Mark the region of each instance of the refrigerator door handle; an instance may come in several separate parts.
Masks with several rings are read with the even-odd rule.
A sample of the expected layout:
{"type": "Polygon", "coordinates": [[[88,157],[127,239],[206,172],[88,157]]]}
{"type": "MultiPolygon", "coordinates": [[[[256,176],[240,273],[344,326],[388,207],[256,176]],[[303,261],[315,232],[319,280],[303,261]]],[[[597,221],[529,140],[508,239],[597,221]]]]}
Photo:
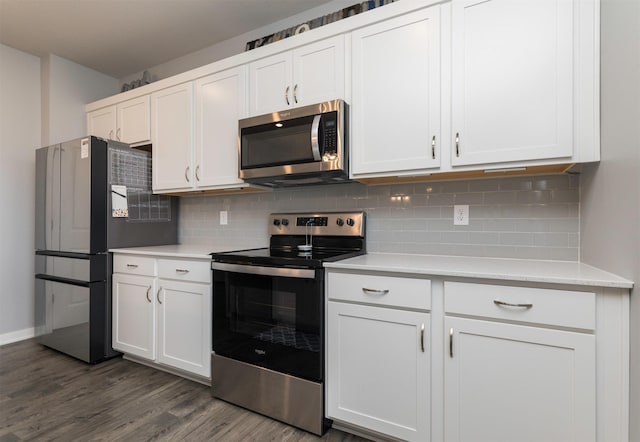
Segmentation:
{"type": "Polygon", "coordinates": [[[83,281],[50,275],[42,274],[36,274],[34,278],[65,284],[83,287],[90,287],[90,282],[83,281]]]}

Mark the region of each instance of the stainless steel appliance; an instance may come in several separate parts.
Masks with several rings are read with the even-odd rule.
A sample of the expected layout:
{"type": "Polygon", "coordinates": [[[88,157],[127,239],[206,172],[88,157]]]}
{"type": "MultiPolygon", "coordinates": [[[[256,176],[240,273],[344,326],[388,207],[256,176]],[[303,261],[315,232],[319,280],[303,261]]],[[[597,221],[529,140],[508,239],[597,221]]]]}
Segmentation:
{"type": "Polygon", "coordinates": [[[340,182],[348,181],[348,150],[346,144],[346,114],[348,107],[341,99],[245,119],[239,120],[240,156],[240,177],[248,182],[271,187],[340,182]]]}
{"type": "Polygon", "coordinates": [[[323,263],[347,258],[365,253],[365,212],[341,212],[337,213],[323,213],[271,214],[269,218],[270,248],[265,248],[212,254],[213,284],[213,317],[212,392],[214,396],[320,435],[327,429],[330,423],[324,416],[324,310],[325,300],[323,263]]]}
{"type": "Polygon", "coordinates": [[[87,137],[36,150],[35,303],[36,338],[42,344],[87,362],[96,363],[118,354],[111,347],[111,274],[112,258],[107,249],[119,247],[168,244],[177,242],[177,204],[170,197],[153,195],[151,191],[151,159],[149,153],[131,148],[125,144],[92,137],[87,137]]]}

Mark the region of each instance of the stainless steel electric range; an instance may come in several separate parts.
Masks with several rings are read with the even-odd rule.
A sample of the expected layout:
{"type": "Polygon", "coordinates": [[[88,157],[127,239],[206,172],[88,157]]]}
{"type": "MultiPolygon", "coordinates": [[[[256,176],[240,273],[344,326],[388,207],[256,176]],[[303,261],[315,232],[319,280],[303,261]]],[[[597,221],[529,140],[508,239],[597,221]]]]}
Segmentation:
{"type": "Polygon", "coordinates": [[[323,434],[331,423],[324,417],[324,310],[325,300],[323,263],[365,254],[365,212],[333,212],[329,213],[273,213],[269,218],[270,247],[212,254],[213,285],[212,394],[216,397],[266,415],[319,435],[323,434]]]}

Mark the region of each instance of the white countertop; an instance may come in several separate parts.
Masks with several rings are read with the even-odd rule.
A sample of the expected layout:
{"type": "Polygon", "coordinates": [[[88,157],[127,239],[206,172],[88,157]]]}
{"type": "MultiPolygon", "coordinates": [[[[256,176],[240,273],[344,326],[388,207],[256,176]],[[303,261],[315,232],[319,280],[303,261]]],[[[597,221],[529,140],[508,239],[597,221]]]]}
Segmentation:
{"type": "Polygon", "coordinates": [[[205,245],[183,244],[176,244],[172,245],[151,246],[124,248],[116,248],[108,250],[114,253],[119,253],[143,255],[162,256],[181,258],[204,259],[211,259],[210,253],[231,251],[236,250],[246,249],[247,247],[229,244],[223,245],[205,245]]]}
{"type": "Polygon", "coordinates": [[[633,288],[633,282],[629,280],[580,262],[471,257],[381,253],[372,253],[336,262],[324,263],[326,268],[420,274],[438,276],[461,277],[545,283],[551,283],[618,288],[633,288]]]}

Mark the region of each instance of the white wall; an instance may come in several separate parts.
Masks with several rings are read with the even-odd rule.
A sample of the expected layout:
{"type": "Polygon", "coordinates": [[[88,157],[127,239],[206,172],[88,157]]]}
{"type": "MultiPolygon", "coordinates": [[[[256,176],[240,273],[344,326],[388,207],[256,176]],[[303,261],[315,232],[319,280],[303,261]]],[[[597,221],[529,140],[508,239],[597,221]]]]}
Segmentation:
{"type": "Polygon", "coordinates": [[[43,122],[42,145],[54,144],[87,135],[86,124],[86,114],[84,108],[86,104],[119,92],[119,80],[70,61],[55,55],[50,55],[43,58],[42,68],[42,112],[43,122]]]}
{"type": "MultiPolygon", "coordinates": [[[[153,80],[163,79],[240,53],[244,52],[246,43],[304,22],[342,9],[358,2],[353,0],[335,0],[304,12],[284,19],[266,26],[224,41],[220,43],[169,61],[160,65],[147,68],[153,80]]],[[[120,79],[124,83],[141,78],[143,72],[139,72],[120,79]]]]}
{"type": "Polygon", "coordinates": [[[40,59],[0,44],[0,233],[0,316],[0,345],[33,336],[33,309],[34,191],[35,150],[40,144],[40,59]]]}
{"type": "Polygon", "coordinates": [[[2,198],[0,202],[0,309],[0,345],[33,336],[34,321],[34,231],[35,159],[34,150],[39,147],[86,135],[85,104],[118,93],[118,80],[51,54],[43,59],[0,45],[0,194],[2,198]]]}
{"type": "Polygon", "coordinates": [[[633,0],[602,0],[601,7],[601,162],[584,168],[581,193],[581,260],[635,281],[636,286],[631,296],[630,338],[631,342],[630,441],[640,441],[640,338],[640,243],[640,2],[633,0]]]}

